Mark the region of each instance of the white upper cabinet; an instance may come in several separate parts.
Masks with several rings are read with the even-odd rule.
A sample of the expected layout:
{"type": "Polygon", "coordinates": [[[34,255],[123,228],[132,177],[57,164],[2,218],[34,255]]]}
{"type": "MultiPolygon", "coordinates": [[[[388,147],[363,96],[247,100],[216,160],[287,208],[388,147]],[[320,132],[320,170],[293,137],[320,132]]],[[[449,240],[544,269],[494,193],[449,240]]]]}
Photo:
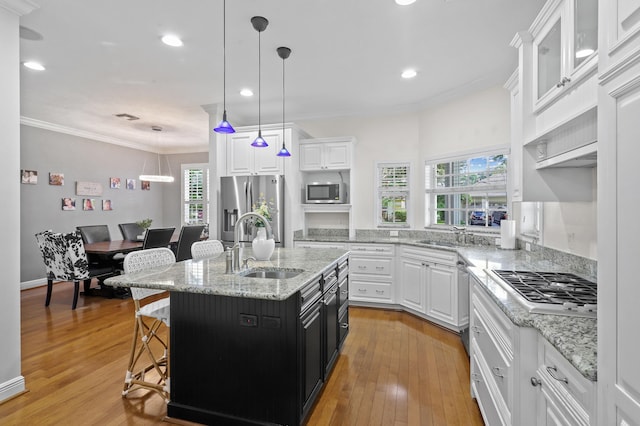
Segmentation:
{"type": "Polygon", "coordinates": [[[264,148],[257,148],[250,145],[258,135],[258,131],[238,132],[227,136],[226,146],[228,175],[260,175],[283,174],[283,158],[276,156],[282,145],[282,129],[278,130],[262,130],[262,138],[267,142],[268,146],[264,148]]]}
{"type": "Polygon", "coordinates": [[[347,170],[351,168],[351,156],[353,144],[353,138],[332,138],[310,139],[300,141],[300,171],[306,171],[343,170],[347,170]]]}
{"type": "Polygon", "coordinates": [[[597,34],[598,27],[597,0],[550,0],[545,6],[530,30],[533,37],[533,91],[536,110],[543,108],[578,82],[590,71],[594,70],[597,63],[597,34]]]}

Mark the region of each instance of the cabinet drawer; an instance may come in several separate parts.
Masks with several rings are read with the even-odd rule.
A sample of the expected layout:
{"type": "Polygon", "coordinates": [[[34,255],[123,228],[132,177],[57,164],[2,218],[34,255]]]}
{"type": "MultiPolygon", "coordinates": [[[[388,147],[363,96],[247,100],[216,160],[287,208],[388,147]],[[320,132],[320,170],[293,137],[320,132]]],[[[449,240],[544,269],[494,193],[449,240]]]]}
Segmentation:
{"type": "Polygon", "coordinates": [[[590,424],[596,420],[589,417],[594,417],[591,408],[595,406],[596,401],[595,390],[595,384],[587,379],[574,367],[543,337],[539,336],[538,341],[540,365],[537,372],[549,394],[554,396],[559,402],[558,406],[570,408],[571,415],[577,424],[590,424]]]}
{"type": "Polygon", "coordinates": [[[352,277],[349,290],[349,298],[352,300],[359,300],[374,299],[375,301],[386,302],[392,302],[392,288],[390,283],[382,283],[362,282],[352,277]]]}
{"type": "Polygon", "coordinates": [[[472,329],[473,339],[477,342],[477,346],[480,350],[495,383],[500,392],[502,399],[507,402],[511,401],[509,391],[512,384],[512,360],[507,358],[499,349],[495,340],[495,336],[493,336],[482,315],[481,316],[475,308],[473,312],[474,318],[474,324],[472,329]]]}
{"type": "Polygon", "coordinates": [[[411,247],[402,247],[402,257],[410,258],[431,263],[437,263],[451,266],[456,265],[458,258],[457,252],[453,252],[444,250],[436,250],[411,247]]]}
{"type": "Polygon", "coordinates": [[[294,241],[294,248],[309,248],[332,249],[340,249],[347,250],[347,243],[333,242],[314,242],[298,241],[294,241]]]}
{"type": "Polygon", "coordinates": [[[352,256],[350,259],[350,274],[368,274],[389,276],[392,275],[393,269],[393,261],[389,258],[379,258],[375,259],[367,258],[363,258],[352,256]]]}
{"type": "MultiPolygon", "coordinates": [[[[477,311],[482,318],[488,332],[491,333],[493,339],[497,346],[503,354],[511,363],[514,357],[513,353],[513,341],[512,337],[514,332],[515,325],[509,320],[503,312],[499,310],[495,304],[479,285],[473,285],[474,289],[472,297],[472,311],[477,311]]],[[[471,332],[474,332],[472,324],[471,332]]]]}
{"type": "Polygon", "coordinates": [[[368,255],[375,255],[394,256],[394,246],[387,244],[352,244],[350,245],[350,249],[353,254],[361,253],[365,253],[368,255]]]}
{"type": "Polygon", "coordinates": [[[507,424],[501,417],[487,385],[487,381],[479,364],[478,359],[473,355],[471,369],[472,373],[471,378],[471,383],[472,391],[476,398],[478,405],[480,406],[484,421],[486,425],[505,425],[507,424]]]}

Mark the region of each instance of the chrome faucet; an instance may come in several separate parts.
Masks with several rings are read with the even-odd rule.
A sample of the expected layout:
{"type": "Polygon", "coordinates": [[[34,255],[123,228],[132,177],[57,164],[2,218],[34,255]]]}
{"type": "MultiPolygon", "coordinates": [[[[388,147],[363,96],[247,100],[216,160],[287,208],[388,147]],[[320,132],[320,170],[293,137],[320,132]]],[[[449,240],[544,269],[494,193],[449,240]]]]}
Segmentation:
{"type": "Polygon", "coordinates": [[[239,241],[240,237],[239,234],[241,227],[241,223],[246,219],[252,217],[261,221],[265,224],[266,237],[267,239],[272,238],[273,234],[272,228],[267,219],[261,215],[253,212],[247,212],[239,217],[236,222],[234,230],[234,244],[232,248],[233,252],[233,272],[238,272],[241,270],[240,267],[239,241]]]}
{"type": "Polygon", "coordinates": [[[455,235],[455,238],[456,242],[464,244],[466,243],[466,231],[467,231],[466,227],[463,227],[453,226],[453,230],[455,235]]]}

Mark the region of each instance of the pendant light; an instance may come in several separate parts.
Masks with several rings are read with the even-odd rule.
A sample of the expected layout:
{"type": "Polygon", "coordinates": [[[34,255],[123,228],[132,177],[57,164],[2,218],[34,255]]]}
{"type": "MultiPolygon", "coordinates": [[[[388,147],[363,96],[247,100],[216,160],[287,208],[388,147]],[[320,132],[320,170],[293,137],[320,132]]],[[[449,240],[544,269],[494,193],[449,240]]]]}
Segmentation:
{"type": "Polygon", "coordinates": [[[278,152],[277,156],[282,157],[290,157],[291,153],[286,149],[285,142],[285,60],[289,57],[291,53],[291,49],[287,47],[278,47],[277,50],[278,56],[283,59],[282,86],[283,99],[282,110],[282,117],[283,115],[282,126],[283,131],[282,134],[283,142],[281,150],[278,152]]]}
{"type": "Polygon", "coordinates": [[[235,133],[235,130],[232,126],[227,120],[226,101],[226,0],[223,0],[223,112],[223,116],[222,120],[214,130],[217,133],[224,133],[226,134],[235,133]]]}
{"type": "Polygon", "coordinates": [[[253,27],[258,33],[258,60],[259,64],[258,71],[258,99],[259,115],[258,126],[259,124],[258,136],[251,144],[251,146],[261,148],[268,146],[267,142],[262,138],[261,129],[261,60],[260,50],[261,46],[261,32],[265,30],[268,24],[268,20],[266,18],[259,16],[255,16],[250,19],[253,27]]]}
{"type": "MultiPolygon", "coordinates": [[[[144,172],[146,164],[146,159],[143,165],[143,170],[141,175],[139,175],[139,179],[142,181],[163,182],[168,183],[173,182],[175,178],[171,175],[170,164],[167,158],[167,163],[169,171],[169,175],[162,175],[161,171],[160,156],[158,152],[157,156],[158,160],[158,175],[145,175],[144,172]]],[[[158,126],[152,126],[151,129],[156,132],[161,132],[163,127],[158,126]]]]}

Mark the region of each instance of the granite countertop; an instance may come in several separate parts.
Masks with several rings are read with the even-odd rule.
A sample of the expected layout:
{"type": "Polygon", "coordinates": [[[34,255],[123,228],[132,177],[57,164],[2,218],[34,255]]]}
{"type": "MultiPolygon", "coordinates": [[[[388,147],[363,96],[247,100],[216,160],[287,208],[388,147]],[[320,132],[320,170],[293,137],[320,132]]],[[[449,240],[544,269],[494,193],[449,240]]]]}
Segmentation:
{"type": "MultiPolygon", "coordinates": [[[[116,276],[105,280],[105,284],[116,287],[133,287],[159,289],[171,291],[273,300],[285,300],[293,295],[324,271],[348,257],[348,251],[337,249],[317,249],[309,250],[276,248],[269,261],[250,261],[248,269],[270,269],[274,268],[292,270],[298,269],[304,271],[292,278],[282,279],[249,278],[238,274],[225,274],[226,264],[226,254],[222,253],[217,257],[195,261],[189,260],[172,264],[168,266],[157,267],[138,272],[116,276]]],[[[242,259],[252,255],[251,248],[243,248],[240,253],[242,259]]]]}
{"type": "Polygon", "coordinates": [[[338,236],[328,236],[308,238],[297,238],[296,241],[308,241],[362,243],[398,244],[456,252],[471,266],[470,273],[475,276],[503,312],[518,326],[535,328],[586,378],[592,381],[597,381],[597,319],[591,318],[559,315],[530,313],[509,293],[489,275],[483,271],[487,269],[526,270],[552,272],[571,272],[595,282],[598,278],[586,271],[574,268],[572,264],[556,263],[541,257],[535,253],[522,250],[505,250],[492,246],[471,245],[463,246],[439,244],[436,240],[433,244],[423,244],[421,239],[389,237],[378,238],[367,235],[362,238],[350,239],[338,236]]]}

